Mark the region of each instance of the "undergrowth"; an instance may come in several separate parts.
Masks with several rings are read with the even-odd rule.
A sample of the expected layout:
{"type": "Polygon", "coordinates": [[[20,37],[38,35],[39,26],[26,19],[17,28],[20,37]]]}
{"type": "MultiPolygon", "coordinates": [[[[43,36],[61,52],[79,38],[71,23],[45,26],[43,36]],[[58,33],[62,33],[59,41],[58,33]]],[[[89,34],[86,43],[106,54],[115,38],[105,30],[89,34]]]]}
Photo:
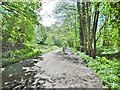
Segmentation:
{"type": "Polygon", "coordinates": [[[29,59],[29,58],[33,58],[39,55],[44,54],[48,52],[57,48],[59,47],[55,46],[48,46],[42,45],[39,45],[35,46],[35,48],[28,48],[17,50],[13,52],[2,53],[2,67],[12,64],[13,64],[22,60],[29,59]]]}
{"type": "Polygon", "coordinates": [[[77,54],[80,55],[88,67],[90,67],[95,71],[97,75],[101,80],[103,85],[109,88],[119,88],[120,90],[120,62],[118,60],[114,59],[111,60],[106,58],[107,57],[96,57],[96,59],[94,59],[91,57],[90,57],[84,53],[82,53],[78,51],[77,54]]]}
{"type": "Polygon", "coordinates": [[[8,65],[13,64],[21,60],[27,59],[30,58],[35,57],[41,54],[42,52],[39,50],[31,48],[30,50],[30,48],[27,48],[23,49],[17,50],[13,52],[2,53],[2,65],[3,67],[8,65]]]}

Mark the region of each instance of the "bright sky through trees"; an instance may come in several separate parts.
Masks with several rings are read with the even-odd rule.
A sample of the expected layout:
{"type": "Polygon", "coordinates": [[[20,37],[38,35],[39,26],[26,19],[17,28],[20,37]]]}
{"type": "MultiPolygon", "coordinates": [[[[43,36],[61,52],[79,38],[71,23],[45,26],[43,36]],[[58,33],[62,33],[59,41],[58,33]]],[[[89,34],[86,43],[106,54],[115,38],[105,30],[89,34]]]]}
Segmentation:
{"type": "Polygon", "coordinates": [[[43,6],[41,12],[40,10],[40,14],[42,18],[41,24],[43,24],[43,25],[48,27],[52,25],[50,24],[54,24],[56,21],[56,20],[53,16],[53,10],[55,9],[56,3],[59,1],[57,0],[44,0],[42,1],[43,5],[42,3],[43,6]]]}

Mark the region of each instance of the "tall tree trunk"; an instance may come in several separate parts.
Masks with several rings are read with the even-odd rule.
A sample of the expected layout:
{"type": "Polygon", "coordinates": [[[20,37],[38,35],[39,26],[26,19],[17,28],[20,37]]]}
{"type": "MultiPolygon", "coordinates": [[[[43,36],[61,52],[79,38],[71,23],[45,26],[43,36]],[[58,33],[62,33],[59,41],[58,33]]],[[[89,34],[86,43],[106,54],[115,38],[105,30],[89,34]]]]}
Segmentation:
{"type": "Polygon", "coordinates": [[[93,39],[91,28],[91,15],[88,13],[91,12],[91,8],[90,7],[91,3],[89,2],[86,3],[87,11],[87,21],[88,35],[88,47],[87,45],[88,49],[88,52],[89,56],[92,56],[92,52],[93,48],[92,45],[93,41],[92,43],[93,39]]]}
{"type": "Polygon", "coordinates": [[[86,2],[87,13],[86,11],[87,15],[87,25],[88,37],[88,45],[87,43],[88,51],[88,55],[92,56],[91,55],[91,49],[90,36],[91,36],[90,31],[90,20],[91,22],[90,18],[91,19],[89,14],[90,8],[89,10],[90,4],[90,2],[86,2]]]}
{"type": "Polygon", "coordinates": [[[80,7],[80,3],[81,2],[77,1],[77,5],[78,13],[79,16],[78,17],[80,23],[79,28],[80,41],[80,49],[82,53],[84,50],[84,40],[83,31],[81,23],[82,24],[81,20],[82,22],[81,18],[80,7]]]}
{"type": "Polygon", "coordinates": [[[98,10],[100,3],[96,3],[98,4],[95,6],[95,13],[93,27],[93,34],[92,32],[93,36],[93,47],[92,56],[95,60],[96,56],[96,34],[98,21],[99,15],[99,10],[98,10]]]}
{"type": "Polygon", "coordinates": [[[87,55],[87,34],[86,21],[86,17],[85,6],[85,2],[83,0],[82,5],[82,10],[81,23],[83,32],[84,40],[84,50],[87,55]]]}

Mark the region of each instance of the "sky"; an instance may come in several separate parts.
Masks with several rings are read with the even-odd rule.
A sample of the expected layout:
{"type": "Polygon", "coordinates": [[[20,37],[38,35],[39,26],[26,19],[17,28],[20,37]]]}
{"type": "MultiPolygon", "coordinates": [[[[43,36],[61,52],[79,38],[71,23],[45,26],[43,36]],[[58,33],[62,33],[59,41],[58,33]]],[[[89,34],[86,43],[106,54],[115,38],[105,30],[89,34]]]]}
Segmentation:
{"type": "Polygon", "coordinates": [[[42,6],[43,4],[42,9],[39,14],[41,15],[42,21],[41,19],[40,23],[47,27],[49,27],[56,22],[56,20],[53,16],[53,10],[55,9],[56,3],[60,0],[43,0],[42,3],[43,3],[42,6]]]}

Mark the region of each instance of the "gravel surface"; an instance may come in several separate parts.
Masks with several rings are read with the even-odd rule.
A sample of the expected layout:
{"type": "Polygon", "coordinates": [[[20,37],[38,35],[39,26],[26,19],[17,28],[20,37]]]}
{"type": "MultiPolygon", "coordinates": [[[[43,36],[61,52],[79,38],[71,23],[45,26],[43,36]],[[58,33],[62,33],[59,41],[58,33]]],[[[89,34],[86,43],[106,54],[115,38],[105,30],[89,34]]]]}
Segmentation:
{"type": "Polygon", "coordinates": [[[22,78],[21,79],[19,82],[15,80],[12,82],[8,82],[4,88],[12,88],[16,90],[19,89],[19,90],[27,88],[102,88],[102,85],[99,79],[91,69],[87,67],[83,61],[80,56],[79,56],[75,53],[69,49],[67,49],[65,54],[63,54],[62,49],[58,49],[55,51],[53,51],[43,55],[44,56],[39,56],[38,58],[34,59],[33,60],[31,63],[34,63],[34,66],[30,67],[23,67],[24,72],[25,70],[26,77],[22,78]]]}

